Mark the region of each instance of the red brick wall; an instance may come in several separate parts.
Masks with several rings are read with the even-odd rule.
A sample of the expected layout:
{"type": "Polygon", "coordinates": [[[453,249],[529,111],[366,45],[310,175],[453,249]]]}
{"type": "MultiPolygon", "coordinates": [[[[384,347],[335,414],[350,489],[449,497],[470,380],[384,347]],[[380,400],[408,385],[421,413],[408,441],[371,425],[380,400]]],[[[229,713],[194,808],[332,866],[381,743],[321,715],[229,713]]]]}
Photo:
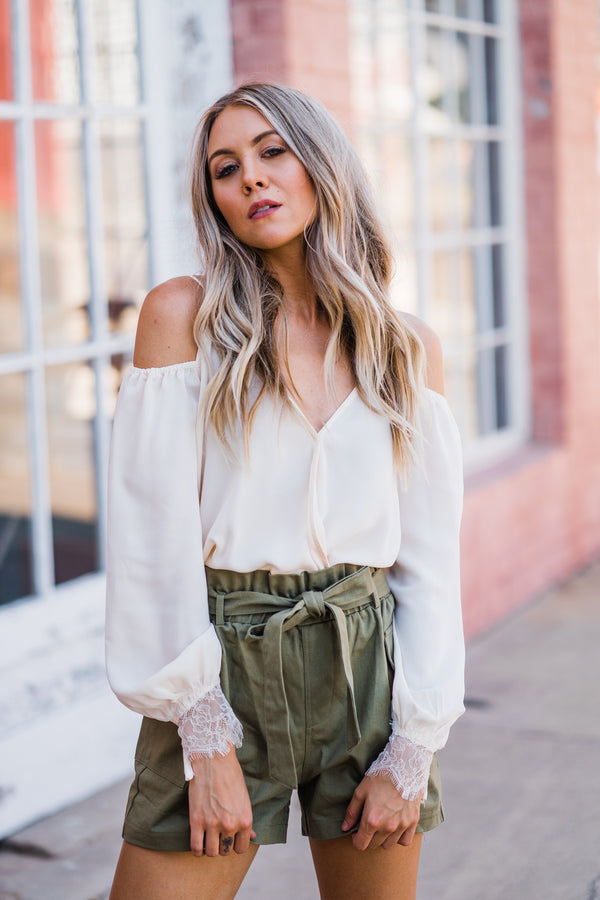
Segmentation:
{"type": "Polygon", "coordinates": [[[347,0],[231,0],[234,67],[236,84],[248,79],[266,78],[284,83],[305,91],[321,100],[345,128],[350,127],[350,89],[348,53],[348,19],[347,0]]]}
{"type": "MultiPolygon", "coordinates": [[[[598,187],[595,126],[597,85],[595,0],[521,0],[524,161],[526,220],[527,298],[530,339],[532,441],[504,463],[467,480],[463,534],[463,596],[467,635],[475,634],[600,555],[600,308],[598,302],[598,187]]],[[[236,81],[266,75],[318,95],[346,127],[351,129],[347,48],[347,0],[232,0],[236,81]]]]}

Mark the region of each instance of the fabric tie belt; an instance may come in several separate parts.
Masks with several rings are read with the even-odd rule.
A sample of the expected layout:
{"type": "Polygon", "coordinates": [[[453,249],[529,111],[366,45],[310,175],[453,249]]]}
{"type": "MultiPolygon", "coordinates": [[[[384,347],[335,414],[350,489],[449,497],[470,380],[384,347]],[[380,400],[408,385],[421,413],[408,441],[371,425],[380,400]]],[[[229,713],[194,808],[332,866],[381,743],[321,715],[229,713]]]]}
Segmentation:
{"type": "Polygon", "coordinates": [[[249,626],[246,639],[261,640],[265,670],[269,675],[269,685],[265,692],[265,717],[267,737],[269,772],[275,780],[291,788],[298,786],[290,729],[290,717],[283,672],[282,640],[285,632],[310,620],[333,618],[337,639],[339,653],[334,655],[335,677],[337,685],[345,682],[347,705],[346,731],[347,749],[352,750],[358,743],[361,737],[356,708],[350,650],[345,616],[369,601],[379,607],[380,599],[390,591],[383,570],[364,567],[321,590],[307,590],[292,598],[250,590],[221,593],[209,587],[209,606],[215,625],[223,625],[229,617],[256,614],[271,614],[265,623],[249,626]]]}

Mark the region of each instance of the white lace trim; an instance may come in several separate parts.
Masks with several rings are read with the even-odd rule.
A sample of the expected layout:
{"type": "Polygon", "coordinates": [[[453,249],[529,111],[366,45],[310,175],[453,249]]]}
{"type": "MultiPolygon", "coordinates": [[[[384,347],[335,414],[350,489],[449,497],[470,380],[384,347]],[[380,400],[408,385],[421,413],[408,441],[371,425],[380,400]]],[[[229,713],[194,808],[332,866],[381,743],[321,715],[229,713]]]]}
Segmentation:
{"type": "Polygon", "coordinates": [[[409,800],[420,798],[424,801],[427,795],[427,785],[433,753],[425,747],[414,742],[408,738],[397,734],[392,734],[386,746],[366,772],[368,776],[381,775],[388,776],[404,799],[409,800]]]}
{"type": "Polygon", "coordinates": [[[222,691],[220,686],[216,685],[199,699],[179,717],[178,733],[182,743],[185,773],[188,780],[192,777],[190,760],[200,757],[211,757],[216,754],[224,756],[229,752],[232,746],[241,747],[243,735],[242,727],[222,691]]]}

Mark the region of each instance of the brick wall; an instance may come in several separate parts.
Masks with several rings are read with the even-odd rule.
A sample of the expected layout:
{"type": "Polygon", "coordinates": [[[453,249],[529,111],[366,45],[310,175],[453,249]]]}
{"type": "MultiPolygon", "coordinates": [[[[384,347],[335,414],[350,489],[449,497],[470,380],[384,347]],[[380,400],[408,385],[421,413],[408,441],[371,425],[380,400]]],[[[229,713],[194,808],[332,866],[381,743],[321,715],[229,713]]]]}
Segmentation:
{"type": "Polygon", "coordinates": [[[350,87],[348,53],[348,19],[347,0],[231,0],[234,68],[236,84],[248,79],[266,78],[291,85],[320,99],[335,116],[342,126],[347,128],[351,125],[350,110],[350,87]]]}

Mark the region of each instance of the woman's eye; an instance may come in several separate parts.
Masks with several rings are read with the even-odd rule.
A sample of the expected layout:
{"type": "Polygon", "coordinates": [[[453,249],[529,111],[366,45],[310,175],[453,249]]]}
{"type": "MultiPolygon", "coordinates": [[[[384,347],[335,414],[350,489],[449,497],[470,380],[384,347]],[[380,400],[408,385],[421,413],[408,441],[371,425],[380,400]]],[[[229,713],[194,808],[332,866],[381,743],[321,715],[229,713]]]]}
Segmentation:
{"type": "Polygon", "coordinates": [[[272,147],[264,150],[264,155],[268,157],[273,157],[281,154],[285,152],[285,148],[281,147],[272,147]]]}
{"type": "Polygon", "coordinates": [[[215,179],[220,179],[232,173],[236,169],[235,164],[231,163],[225,165],[221,168],[217,169],[215,173],[215,179]]]}

